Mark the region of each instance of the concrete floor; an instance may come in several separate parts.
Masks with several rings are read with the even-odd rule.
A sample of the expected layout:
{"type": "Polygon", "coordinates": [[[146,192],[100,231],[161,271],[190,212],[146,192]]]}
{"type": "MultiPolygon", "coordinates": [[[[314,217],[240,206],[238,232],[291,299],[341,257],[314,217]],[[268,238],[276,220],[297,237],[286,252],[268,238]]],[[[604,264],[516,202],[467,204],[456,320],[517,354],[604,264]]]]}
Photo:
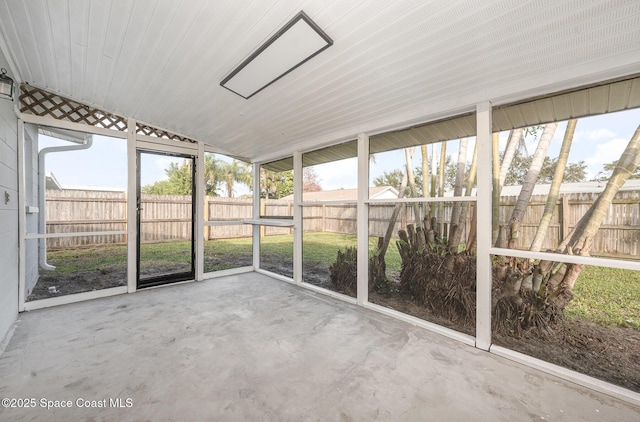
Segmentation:
{"type": "Polygon", "coordinates": [[[640,421],[640,408],[544,374],[396,320],[254,273],[250,273],[198,283],[185,284],[21,314],[15,334],[0,359],[0,398],[35,399],[35,408],[0,409],[0,420],[88,420],[92,421],[165,420],[184,421],[207,420],[242,421],[489,421],[535,420],[574,421],[640,421]],[[47,401],[70,401],[71,408],[43,408],[47,401]],[[78,407],[103,405],[107,408],[78,407]]]}

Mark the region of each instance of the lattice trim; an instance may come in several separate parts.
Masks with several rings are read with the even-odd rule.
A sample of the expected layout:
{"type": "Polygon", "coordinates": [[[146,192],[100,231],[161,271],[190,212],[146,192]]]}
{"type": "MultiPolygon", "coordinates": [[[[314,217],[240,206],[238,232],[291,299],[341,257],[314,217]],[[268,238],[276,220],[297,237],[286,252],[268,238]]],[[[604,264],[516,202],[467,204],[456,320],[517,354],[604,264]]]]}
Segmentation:
{"type": "Polygon", "coordinates": [[[169,132],[155,128],[150,126],[137,123],[136,126],[136,133],[149,136],[171,140],[183,142],[197,143],[197,141],[187,137],[179,135],[169,132]]]}
{"type": "MultiPolygon", "coordinates": [[[[82,104],[53,93],[22,83],[20,98],[20,112],[30,114],[51,117],[58,120],[64,120],[123,132],[127,132],[127,118],[106,112],[96,108],[82,104]]],[[[198,143],[195,140],[143,124],[137,123],[136,128],[136,133],[159,138],[183,142],[198,143]]]]}
{"type": "Polygon", "coordinates": [[[47,116],[58,120],[62,120],[84,124],[91,126],[126,132],[127,130],[127,119],[123,117],[94,108],[32,86],[26,84],[22,84],[20,98],[20,112],[41,116],[47,116]]]}

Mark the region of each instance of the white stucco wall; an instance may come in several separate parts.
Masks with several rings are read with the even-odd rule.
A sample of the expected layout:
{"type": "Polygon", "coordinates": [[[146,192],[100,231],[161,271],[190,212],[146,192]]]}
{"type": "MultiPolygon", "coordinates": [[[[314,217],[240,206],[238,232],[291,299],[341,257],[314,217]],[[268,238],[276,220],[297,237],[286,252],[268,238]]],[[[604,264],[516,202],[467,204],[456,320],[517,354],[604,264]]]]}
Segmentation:
{"type": "MultiPolygon", "coordinates": [[[[4,339],[17,318],[18,312],[18,260],[19,256],[18,247],[18,188],[17,165],[17,118],[14,112],[14,103],[8,100],[0,99],[0,240],[0,343],[4,339]],[[4,201],[7,193],[9,202],[4,201]]],[[[0,67],[9,68],[5,58],[0,51],[0,67]]]]}

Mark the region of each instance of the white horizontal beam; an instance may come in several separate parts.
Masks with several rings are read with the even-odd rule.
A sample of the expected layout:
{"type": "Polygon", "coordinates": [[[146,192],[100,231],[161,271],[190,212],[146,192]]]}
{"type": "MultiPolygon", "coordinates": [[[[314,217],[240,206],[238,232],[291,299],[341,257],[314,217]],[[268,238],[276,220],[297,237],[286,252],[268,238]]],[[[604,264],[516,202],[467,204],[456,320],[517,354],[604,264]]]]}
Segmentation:
{"type": "Polygon", "coordinates": [[[98,127],[85,124],[70,122],[68,121],[55,119],[50,117],[33,115],[26,113],[21,113],[20,118],[26,123],[53,127],[72,130],[75,131],[100,135],[117,138],[126,139],[128,138],[127,132],[108,129],[98,127]]]}
{"type": "Polygon", "coordinates": [[[227,276],[240,274],[254,271],[254,266],[244,266],[242,267],[210,272],[203,273],[203,280],[213,279],[227,276]]]}
{"type": "Polygon", "coordinates": [[[260,268],[256,268],[255,271],[257,273],[269,276],[269,277],[282,281],[292,284],[296,285],[295,281],[290,277],[284,276],[270,271],[260,268]]]}
{"type": "Polygon", "coordinates": [[[309,290],[346,302],[357,306],[357,299],[347,295],[327,289],[308,283],[304,281],[299,285],[309,290]]]}
{"type": "Polygon", "coordinates": [[[631,270],[640,270],[640,262],[636,261],[620,260],[616,259],[574,255],[545,252],[535,252],[523,250],[499,248],[491,247],[488,252],[493,255],[507,256],[512,257],[559,262],[606,267],[631,270]]]}
{"type": "Polygon", "coordinates": [[[243,220],[243,224],[249,224],[259,226],[267,226],[288,227],[295,227],[295,222],[291,219],[259,219],[255,220],[243,220]]]}
{"type": "Polygon", "coordinates": [[[89,232],[54,233],[40,234],[26,234],[24,239],[38,239],[61,238],[81,237],[90,236],[95,236],[118,235],[126,235],[128,231],[122,230],[116,231],[89,232]]]}
{"type": "Polygon", "coordinates": [[[207,226],[222,226],[241,225],[246,224],[245,221],[247,220],[210,220],[208,221],[204,221],[204,225],[207,226]]]}
{"type": "Polygon", "coordinates": [[[384,204],[407,203],[426,203],[449,202],[477,202],[477,196],[458,196],[456,197],[440,197],[418,198],[409,198],[387,199],[370,199],[364,202],[370,204],[384,204]]]}
{"type": "Polygon", "coordinates": [[[120,286],[116,287],[73,294],[43,299],[24,303],[24,310],[28,311],[73,303],[100,298],[123,294],[127,294],[127,286],[120,286]]]}
{"type": "Polygon", "coordinates": [[[145,150],[167,152],[172,152],[180,154],[197,156],[198,151],[197,144],[193,144],[186,142],[172,141],[160,138],[156,138],[144,135],[137,135],[136,148],[145,150]]]}
{"type": "Polygon", "coordinates": [[[298,206],[306,207],[322,205],[352,205],[357,206],[357,200],[349,200],[345,201],[335,200],[332,200],[328,201],[312,201],[296,203],[295,205],[300,205],[298,206]]]}

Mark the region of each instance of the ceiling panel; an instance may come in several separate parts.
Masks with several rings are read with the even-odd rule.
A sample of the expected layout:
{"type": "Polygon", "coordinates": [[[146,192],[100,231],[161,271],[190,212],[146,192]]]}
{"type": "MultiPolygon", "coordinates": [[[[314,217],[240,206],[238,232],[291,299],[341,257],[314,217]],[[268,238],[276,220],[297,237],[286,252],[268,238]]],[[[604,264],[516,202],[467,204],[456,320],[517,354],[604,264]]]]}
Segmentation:
{"type": "MultiPolygon", "coordinates": [[[[437,116],[472,112],[477,102],[490,100],[511,101],[640,71],[640,2],[631,0],[538,0],[525,2],[517,0],[399,0],[395,1],[369,0],[215,0],[150,0],[133,2],[122,0],[0,0],[0,32],[21,80],[79,101],[201,140],[228,154],[261,160],[286,156],[298,149],[329,144],[338,139],[352,139],[361,131],[381,132],[386,127],[438,120],[437,116]],[[243,99],[219,86],[222,79],[301,9],[335,41],[333,46],[250,99],[243,99]]],[[[540,107],[525,105],[493,119],[500,126],[522,125],[570,112],[579,114],[620,106],[622,87],[611,87],[607,100],[586,101],[578,94],[566,96],[540,107]]],[[[638,95],[630,94],[627,107],[638,107],[638,95]]],[[[630,90],[640,89],[635,82],[630,90]]]]}

